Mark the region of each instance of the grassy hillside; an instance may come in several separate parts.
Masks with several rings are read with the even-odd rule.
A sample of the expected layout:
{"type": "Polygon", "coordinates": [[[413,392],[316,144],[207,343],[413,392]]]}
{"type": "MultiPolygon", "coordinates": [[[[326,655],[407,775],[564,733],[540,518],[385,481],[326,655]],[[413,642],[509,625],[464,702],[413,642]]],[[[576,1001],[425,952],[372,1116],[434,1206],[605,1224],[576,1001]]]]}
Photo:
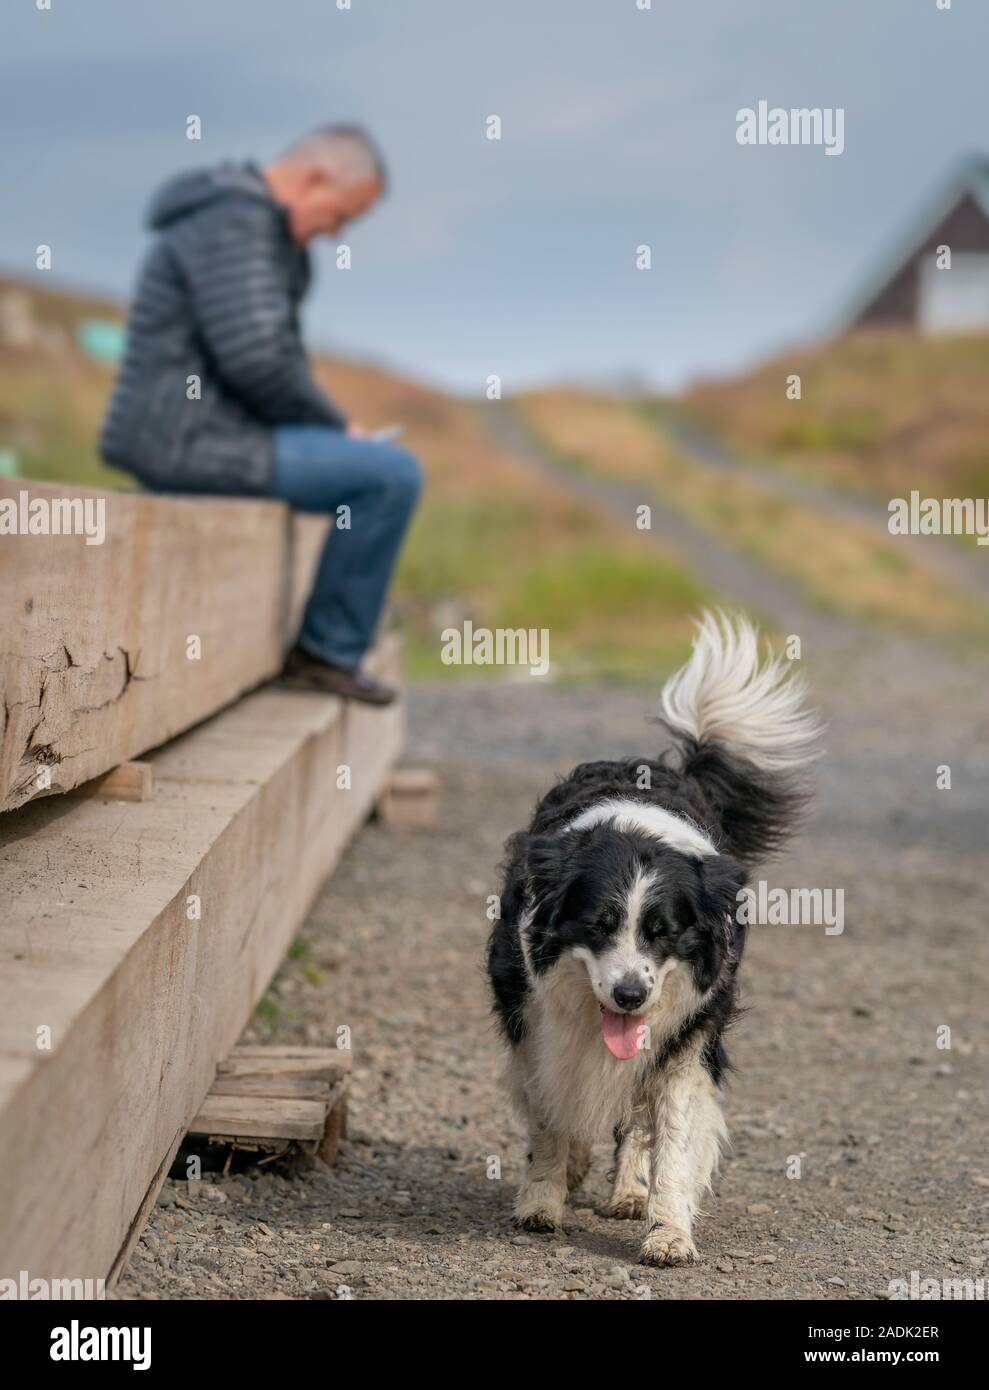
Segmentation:
{"type": "Polygon", "coordinates": [[[655,501],[672,508],[722,542],[743,551],[793,584],[816,605],[866,622],[957,639],[989,643],[989,611],[934,572],[920,565],[882,531],[864,522],[828,516],[744,476],[705,469],[678,452],[636,405],[610,395],[560,390],[528,393],[517,404],[541,444],[562,462],[583,471],[641,485],[643,502],[655,501]]]}
{"type": "MultiPolygon", "coordinates": [[[[687,652],[691,614],[712,598],[675,554],[662,552],[639,532],[604,521],[590,506],[576,502],[487,441],[470,405],[376,367],[327,358],[318,360],[317,373],[354,418],[371,428],[397,421],[406,425],[405,440],[423,462],[428,484],[402,560],[395,600],[407,637],[407,664],[412,674],[454,676],[477,671],[441,665],[440,631],[470,618],[476,626],[548,628],[553,674],[566,678],[607,677],[655,682],[687,652]]],[[[104,468],[94,444],[113,375],[109,368],[86,360],[73,349],[71,331],[79,316],[119,316],[120,308],[78,296],[30,288],[37,321],[61,327],[61,346],[0,351],[0,447],[15,449],[23,477],[119,487],[133,486],[129,478],[104,468]]]]}
{"type": "Polygon", "coordinates": [[[60,289],[42,290],[0,275],[0,296],[26,296],[40,342],[26,349],[0,345],[0,447],[14,450],[21,475],[44,481],[68,479],[91,486],[133,487],[132,479],[105,466],[97,455],[96,441],[111,377],[109,368],[86,358],[75,349],[74,332],[78,322],[88,318],[120,320],[123,316],[122,306],[103,298],[60,289]]]}
{"type": "Polygon", "coordinates": [[[886,500],[915,488],[935,496],[987,496],[989,488],[989,336],[926,338],[903,332],[867,330],[812,349],[789,352],[736,379],[702,382],[686,393],[676,406],[719,438],[750,457],[886,500]],[[793,373],[801,376],[802,399],[786,399],[786,378],[793,373]]]}

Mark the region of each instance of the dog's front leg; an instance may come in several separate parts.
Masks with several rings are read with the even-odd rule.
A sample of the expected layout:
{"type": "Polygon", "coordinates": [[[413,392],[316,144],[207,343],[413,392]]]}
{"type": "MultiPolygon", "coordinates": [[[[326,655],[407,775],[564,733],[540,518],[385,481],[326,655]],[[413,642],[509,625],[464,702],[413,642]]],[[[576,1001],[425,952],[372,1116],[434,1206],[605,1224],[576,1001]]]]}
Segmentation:
{"type": "Polygon", "coordinates": [[[614,1183],[611,1197],[607,1210],[610,1216],[620,1219],[643,1219],[646,1213],[646,1203],[650,1185],[652,1153],[648,1135],[639,1122],[630,1125],[627,1130],[616,1132],[616,1158],[614,1183]]]}
{"type": "Polygon", "coordinates": [[[653,1118],[649,1193],[646,1205],[646,1232],[639,1255],[642,1263],[653,1265],[673,1265],[693,1263],[698,1257],[692,1236],[693,1221],[717,1161],[725,1126],[711,1080],[696,1056],[679,1060],[658,1076],[650,1110],[653,1118]]]}
{"type": "Polygon", "coordinates": [[[530,1127],[530,1148],[529,1163],[526,1179],[517,1196],[514,1214],[516,1224],[527,1231],[552,1232],[562,1227],[568,1188],[568,1162],[570,1151],[570,1142],[567,1134],[533,1122],[530,1127]]]}

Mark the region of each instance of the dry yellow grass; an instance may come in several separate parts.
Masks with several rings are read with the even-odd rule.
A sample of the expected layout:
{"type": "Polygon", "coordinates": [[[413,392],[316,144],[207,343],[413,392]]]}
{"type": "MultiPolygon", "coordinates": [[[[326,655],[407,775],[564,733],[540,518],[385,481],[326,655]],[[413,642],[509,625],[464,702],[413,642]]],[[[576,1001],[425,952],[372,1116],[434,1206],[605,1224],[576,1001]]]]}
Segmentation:
{"type": "Polygon", "coordinates": [[[867,524],[836,518],[792,501],[745,478],[715,474],[687,462],[675,452],[637,412],[618,399],[604,395],[549,390],[520,397],[520,408],[538,438],[558,457],[579,468],[642,486],[642,502],[660,500],[714,535],[752,555],[783,576],[799,585],[814,602],[860,619],[984,644],[989,638],[989,611],[934,573],[917,565],[902,549],[867,524]]]}
{"type": "Polygon", "coordinates": [[[787,352],[740,378],[699,383],[679,401],[685,413],[748,456],[884,499],[907,495],[913,487],[937,496],[985,496],[989,491],[989,335],[925,338],[907,332],[868,330],[814,348],[787,352]],[[793,372],[801,376],[801,400],[786,399],[786,378],[793,372]]]}

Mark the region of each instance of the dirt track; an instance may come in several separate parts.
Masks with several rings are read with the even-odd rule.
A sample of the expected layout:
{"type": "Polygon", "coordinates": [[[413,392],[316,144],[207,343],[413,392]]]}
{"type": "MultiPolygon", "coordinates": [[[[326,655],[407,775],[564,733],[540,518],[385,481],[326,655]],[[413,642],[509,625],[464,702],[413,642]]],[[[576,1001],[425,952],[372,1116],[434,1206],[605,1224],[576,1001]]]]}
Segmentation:
{"type": "Polygon", "coordinates": [[[329,1041],[340,1022],[352,1026],[356,1070],[350,1134],[337,1169],[168,1185],[120,1289],[121,1296],[354,1298],[878,1298],[894,1278],[986,1278],[989,1271],[985,1000],[989,991],[984,878],[989,772],[984,676],[951,668],[933,654],[871,640],[817,662],[812,673],[831,726],[813,821],[789,856],[764,874],[770,885],[844,888],[845,931],[832,937],[813,927],[757,927],[742,975],[748,1014],[736,1030],[727,1110],[733,1143],[697,1237],[704,1263],[689,1269],[650,1271],[635,1265],[636,1229],[601,1217],[609,1155],[602,1149],[564,1237],[519,1237],[508,1220],[525,1148],[499,1087],[499,1050],[489,1023],[481,957],[500,846],[550,778],[583,757],[651,751],[659,740],[642,693],[528,683],[414,691],[408,760],[439,767],[444,783],[441,825],[429,835],[401,835],[374,824],[362,832],[304,928],[310,954],[287,963],[278,981],[278,1040],[329,1041]],[[934,771],[951,765],[953,790],[937,791],[934,771]],[[951,1026],[951,1050],[936,1047],[938,1027],[951,1026]],[[794,1154],[802,1160],[799,1179],[785,1173],[794,1154]],[[501,1162],[501,1179],[487,1176],[491,1155],[501,1162]]]}

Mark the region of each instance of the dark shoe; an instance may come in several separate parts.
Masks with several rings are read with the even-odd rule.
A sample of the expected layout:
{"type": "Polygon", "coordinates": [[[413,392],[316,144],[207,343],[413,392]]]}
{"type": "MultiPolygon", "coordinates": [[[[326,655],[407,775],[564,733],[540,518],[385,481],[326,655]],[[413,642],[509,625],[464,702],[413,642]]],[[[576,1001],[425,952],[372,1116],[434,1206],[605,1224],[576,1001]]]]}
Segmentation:
{"type": "Polygon", "coordinates": [[[312,690],[382,707],[390,704],[397,698],[397,690],[364,674],[360,669],[349,670],[335,666],[312,656],[297,645],[287,656],[281,679],[282,684],[294,689],[312,690]]]}

